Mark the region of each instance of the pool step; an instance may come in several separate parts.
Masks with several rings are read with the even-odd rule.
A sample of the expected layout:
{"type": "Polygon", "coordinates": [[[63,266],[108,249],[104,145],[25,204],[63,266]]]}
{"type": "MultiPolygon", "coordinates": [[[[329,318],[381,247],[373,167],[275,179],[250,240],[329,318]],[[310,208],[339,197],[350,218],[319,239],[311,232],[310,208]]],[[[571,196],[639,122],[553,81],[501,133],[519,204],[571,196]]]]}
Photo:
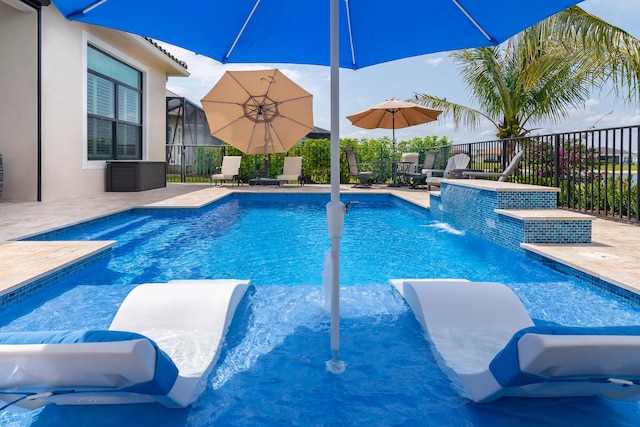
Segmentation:
{"type": "MultiPolygon", "coordinates": [[[[518,222],[517,227],[522,230],[522,243],[561,244],[591,244],[592,224],[594,217],[579,213],[558,209],[494,209],[494,212],[503,217],[507,217],[518,222]]],[[[506,223],[511,222],[507,219],[499,221],[506,223]]]]}

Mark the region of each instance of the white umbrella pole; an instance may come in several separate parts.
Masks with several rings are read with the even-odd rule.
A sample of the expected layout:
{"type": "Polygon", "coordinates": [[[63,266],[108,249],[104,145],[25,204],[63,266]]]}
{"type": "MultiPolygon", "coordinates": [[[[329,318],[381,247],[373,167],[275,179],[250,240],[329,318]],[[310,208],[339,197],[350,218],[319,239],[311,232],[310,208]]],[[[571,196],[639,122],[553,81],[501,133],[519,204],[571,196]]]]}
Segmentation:
{"type": "Polygon", "coordinates": [[[346,209],[344,204],[340,200],[340,151],[339,128],[339,30],[338,26],[339,10],[339,0],[331,0],[330,9],[330,70],[331,92],[331,174],[330,178],[331,186],[331,201],[326,205],[329,234],[331,238],[331,328],[330,337],[331,359],[327,363],[327,369],[334,373],[340,373],[344,371],[344,363],[339,360],[340,340],[340,265],[339,261],[340,251],[340,242],[346,209]]]}

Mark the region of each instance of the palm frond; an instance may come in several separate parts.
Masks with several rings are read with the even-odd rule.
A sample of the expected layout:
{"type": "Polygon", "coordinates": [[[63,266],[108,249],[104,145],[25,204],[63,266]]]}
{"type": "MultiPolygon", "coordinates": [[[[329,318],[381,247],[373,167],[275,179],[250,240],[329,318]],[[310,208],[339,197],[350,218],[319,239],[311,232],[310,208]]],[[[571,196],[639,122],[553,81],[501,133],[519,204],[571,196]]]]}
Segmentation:
{"type": "Polygon", "coordinates": [[[458,129],[461,125],[470,130],[478,129],[482,123],[481,118],[485,118],[497,126],[493,119],[481,111],[455,103],[445,100],[447,99],[425,94],[415,94],[415,102],[426,107],[443,111],[438,121],[445,121],[448,116],[453,120],[455,128],[458,129]]]}

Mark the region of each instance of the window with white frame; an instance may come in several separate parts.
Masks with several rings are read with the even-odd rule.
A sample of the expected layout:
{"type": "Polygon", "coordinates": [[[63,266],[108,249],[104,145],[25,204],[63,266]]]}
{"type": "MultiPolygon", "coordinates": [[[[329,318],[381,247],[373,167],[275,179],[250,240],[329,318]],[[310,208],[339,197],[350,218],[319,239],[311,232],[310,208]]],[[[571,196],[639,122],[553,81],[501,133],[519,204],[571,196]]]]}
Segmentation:
{"type": "Polygon", "coordinates": [[[108,55],[95,47],[87,45],[87,138],[88,160],[140,160],[142,156],[142,73],[128,65],[108,55]]]}

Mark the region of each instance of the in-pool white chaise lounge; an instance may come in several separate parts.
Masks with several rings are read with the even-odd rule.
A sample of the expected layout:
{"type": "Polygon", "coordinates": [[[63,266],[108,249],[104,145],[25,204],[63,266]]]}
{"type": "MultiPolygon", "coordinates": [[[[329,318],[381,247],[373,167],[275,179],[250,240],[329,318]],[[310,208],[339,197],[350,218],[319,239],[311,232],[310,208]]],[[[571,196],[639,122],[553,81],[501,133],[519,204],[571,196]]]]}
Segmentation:
{"type": "Polygon", "coordinates": [[[391,282],[405,299],[429,337],[431,343],[446,365],[445,371],[455,374],[474,402],[488,402],[504,396],[536,397],[583,396],[599,395],[616,400],[640,400],[640,326],[627,326],[591,328],[556,326],[536,326],[519,299],[512,290],[503,284],[457,280],[419,279],[396,279],[391,282]]]}
{"type": "Polygon", "coordinates": [[[193,402],[204,389],[207,376],[219,356],[221,347],[234,314],[248,287],[248,280],[196,280],[172,281],[166,284],[143,284],[134,288],[123,301],[108,330],[86,331],[4,332],[0,334],[0,400],[6,402],[4,406],[34,409],[48,404],[75,405],[158,402],[168,407],[182,408],[193,402]]]}

